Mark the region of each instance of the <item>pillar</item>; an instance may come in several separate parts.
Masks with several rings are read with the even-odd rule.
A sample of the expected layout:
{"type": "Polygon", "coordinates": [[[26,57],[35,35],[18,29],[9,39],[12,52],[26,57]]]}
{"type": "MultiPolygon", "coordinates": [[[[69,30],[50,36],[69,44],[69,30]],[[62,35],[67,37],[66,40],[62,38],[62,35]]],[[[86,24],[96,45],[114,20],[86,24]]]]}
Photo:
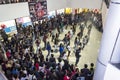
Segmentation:
{"type": "Polygon", "coordinates": [[[111,0],[109,9],[107,17],[106,24],[105,24],[103,33],[102,37],[101,44],[98,57],[97,60],[97,62],[94,76],[93,80],[104,80],[104,76],[106,69],[107,65],[109,62],[114,63],[120,63],[120,46],[119,48],[120,42],[120,0],[111,0]]]}

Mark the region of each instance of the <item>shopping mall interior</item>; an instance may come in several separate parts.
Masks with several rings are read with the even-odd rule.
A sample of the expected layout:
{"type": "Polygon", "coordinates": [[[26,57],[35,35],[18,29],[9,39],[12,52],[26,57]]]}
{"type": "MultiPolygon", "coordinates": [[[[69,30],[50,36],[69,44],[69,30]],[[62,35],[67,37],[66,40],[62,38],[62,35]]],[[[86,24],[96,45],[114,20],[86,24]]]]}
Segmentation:
{"type": "Polygon", "coordinates": [[[119,13],[120,15],[120,1],[118,0],[60,0],[0,0],[0,80],[114,80],[119,80],[120,72],[120,51],[119,47],[120,43],[120,27],[119,22],[120,18],[119,13]]]}

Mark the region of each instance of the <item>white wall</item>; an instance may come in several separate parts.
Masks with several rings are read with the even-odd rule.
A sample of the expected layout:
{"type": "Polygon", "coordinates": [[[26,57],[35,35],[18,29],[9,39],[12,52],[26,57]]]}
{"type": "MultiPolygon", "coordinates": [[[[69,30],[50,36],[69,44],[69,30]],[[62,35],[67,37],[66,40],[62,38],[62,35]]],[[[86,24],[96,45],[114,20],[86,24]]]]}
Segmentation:
{"type": "Polygon", "coordinates": [[[67,5],[65,5],[69,8],[71,8],[72,2],[71,0],[67,0],[67,4],[66,2],[67,5]]]}
{"type": "Polygon", "coordinates": [[[67,7],[74,8],[85,8],[96,9],[100,9],[101,8],[102,0],[47,0],[47,4],[48,12],[51,11],[57,10],[58,9],[62,9],[67,7]]]}
{"type": "Polygon", "coordinates": [[[96,9],[100,9],[101,7],[102,0],[71,0],[71,8],[85,8],[96,9]]]}
{"type": "Polygon", "coordinates": [[[102,1],[103,0],[71,0],[71,8],[85,8],[96,9],[100,9],[102,1]]]}
{"type": "Polygon", "coordinates": [[[47,0],[47,8],[48,12],[60,9],[66,8],[67,6],[67,0],[47,0]]]}
{"type": "Polygon", "coordinates": [[[5,21],[10,20],[21,17],[28,16],[29,16],[29,9],[27,1],[26,3],[20,3],[12,4],[0,5],[0,21],[5,21]]]}

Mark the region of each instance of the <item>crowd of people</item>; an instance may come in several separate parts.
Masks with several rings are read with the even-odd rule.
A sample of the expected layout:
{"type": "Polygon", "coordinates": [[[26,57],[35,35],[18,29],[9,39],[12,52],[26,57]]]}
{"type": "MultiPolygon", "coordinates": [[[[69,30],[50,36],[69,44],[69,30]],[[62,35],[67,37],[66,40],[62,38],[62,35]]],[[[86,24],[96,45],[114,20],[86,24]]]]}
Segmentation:
{"type": "MultiPolygon", "coordinates": [[[[74,14],[64,14],[58,15],[53,18],[49,19],[45,19],[45,21],[36,23],[32,26],[24,27],[21,26],[17,27],[18,33],[13,35],[10,40],[4,31],[4,30],[1,31],[1,35],[3,39],[1,47],[2,48],[3,47],[6,52],[5,54],[7,58],[5,60],[1,55],[0,62],[1,66],[4,73],[8,80],[92,80],[92,78],[94,74],[94,65],[92,62],[90,66],[92,68],[88,69],[88,64],[85,64],[83,69],[79,70],[79,68],[78,63],[81,56],[81,50],[84,50],[85,44],[86,46],[89,40],[92,27],[92,24],[87,25],[87,22],[92,18],[87,16],[95,13],[89,12],[90,13],[85,12],[81,12],[83,13],[72,15],[74,14]],[[75,64],[70,64],[69,59],[70,54],[71,56],[71,47],[70,45],[72,41],[71,40],[76,33],[77,35],[74,40],[74,54],[76,59],[75,64]],[[69,28],[70,29],[67,34],[65,34],[64,38],[61,40],[59,35],[63,33],[64,29],[68,29],[69,28]],[[60,53],[58,59],[54,56],[53,52],[55,53],[59,52],[60,53]],[[48,53],[46,57],[42,51],[47,50],[48,53]],[[76,26],[77,28],[79,24],[79,32],[76,32],[76,26]],[[44,43],[44,47],[39,46],[42,43],[44,43]],[[36,50],[33,45],[35,43],[37,47],[36,46],[36,50]],[[84,32],[85,28],[87,30],[85,35],[85,33],[84,32]],[[51,38],[50,42],[47,38],[51,38]],[[51,43],[55,44],[53,45],[55,46],[51,46],[51,43]],[[57,33],[54,31],[57,30],[57,33]]],[[[0,54],[3,54],[3,50],[1,48],[0,54]]]]}

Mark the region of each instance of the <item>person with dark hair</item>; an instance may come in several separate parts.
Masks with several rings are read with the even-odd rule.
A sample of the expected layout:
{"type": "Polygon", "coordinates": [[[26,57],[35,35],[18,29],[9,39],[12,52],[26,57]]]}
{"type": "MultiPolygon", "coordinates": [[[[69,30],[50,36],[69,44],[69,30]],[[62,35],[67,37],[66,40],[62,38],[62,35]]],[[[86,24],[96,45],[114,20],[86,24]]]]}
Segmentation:
{"type": "Polygon", "coordinates": [[[61,66],[58,62],[57,70],[56,71],[56,75],[58,78],[58,80],[62,80],[62,75],[61,66]]]}
{"type": "Polygon", "coordinates": [[[70,43],[71,35],[70,31],[68,31],[67,36],[68,43],[70,43]]]}
{"type": "Polygon", "coordinates": [[[36,39],[35,43],[37,47],[36,52],[38,54],[40,47],[41,40],[40,42],[40,40],[36,38],[36,39]]]}
{"type": "Polygon", "coordinates": [[[19,79],[18,75],[13,75],[13,76],[12,80],[19,80],[19,79]]]}
{"type": "Polygon", "coordinates": [[[52,30],[51,33],[52,37],[51,42],[52,40],[52,43],[55,38],[55,30],[52,30]]]}
{"type": "Polygon", "coordinates": [[[90,66],[92,69],[94,67],[94,63],[91,63],[90,66]]]}
{"type": "Polygon", "coordinates": [[[86,35],[85,36],[83,39],[83,46],[84,46],[88,43],[89,39],[89,37],[90,36],[86,35]]]}
{"type": "Polygon", "coordinates": [[[77,35],[77,36],[80,42],[81,37],[82,39],[83,33],[81,30],[77,35]]]}
{"type": "Polygon", "coordinates": [[[51,46],[49,42],[47,42],[46,48],[48,52],[47,57],[50,55],[51,50],[51,46]]]}
{"type": "Polygon", "coordinates": [[[73,23],[73,32],[74,36],[76,32],[76,25],[77,24],[73,23]]]}
{"type": "Polygon", "coordinates": [[[30,71],[28,75],[28,79],[31,80],[37,80],[35,74],[34,76],[34,72],[32,71],[30,71]]]}
{"type": "Polygon", "coordinates": [[[67,60],[67,56],[65,50],[62,54],[62,58],[63,62],[65,60],[67,60]]]}
{"type": "Polygon", "coordinates": [[[74,49],[76,49],[78,47],[79,43],[79,41],[77,37],[75,37],[74,44],[74,49]]]}
{"type": "Polygon", "coordinates": [[[24,74],[23,75],[20,80],[28,80],[27,74],[22,73],[24,74]]]}
{"type": "Polygon", "coordinates": [[[80,74],[80,80],[85,80],[85,76],[83,70],[84,69],[81,69],[80,74]]]}
{"type": "Polygon", "coordinates": [[[92,25],[91,23],[88,27],[88,30],[87,35],[90,36],[91,31],[92,27],[92,25]]]}
{"type": "Polygon", "coordinates": [[[59,34],[58,36],[57,32],[54,40],[55,52],[59,51],[57,49],[57,47],[59,40],[58,41],[59,34]]]}
{"type": "Polygon", "coordinates": [[[38,57],[40,58],[40,62],[44,62],[44,55],[42,54],[38,57]]]}
{"type": "Polygon", "coordinates": [[[1,31],[1,36],[6,44],[7,42],[8,44],[8,36],[4,30],[3,28],[1,31]]]}
{"type": "Polygon", "coordinates": [[[47,40],[48,36],[47,38],[47,34],[45,34],[43,38],[44,46],[44,50],[46,48],[47,40]]]}
{"type": "Polygon", "coordinates": [[[35,65],[36,70],[39,70],[39,62],[37,61],[36,60],[35,65]]]}
{"type": "Polygon", "coordinates": [[[88,68],[88,65],[86,64],[84,64],[84,68],[82,70],[85,77],[85,80],[90,80],[89,77],[90,72],[88,68]]]}
{"type": "Polygon", "coordinates": [[[63,80],[70,80],[70,78],[67,74],[67,71],[64,71],[64,75],[63,80]]]}
{"type": "Polygon", "coordinates": [[[50,63],[48,58],[47,57],[45,63],[44,61],[45,67],[45,68],[47,71],[50,67],[51,65],[51,61],[50,63]]]}
{"type": "Polygon", "coordinates": [[[61,43],[59,47],[60,56],[58,57],[62,57],[62,55],[64,51],[64,47],[62,43],[61,43]]]}
{"type": "Polygon", "coordinates": [[[92,62],[90,65],[90,71],[89,76],[89,80],[93,80],[94,70],[94,64],[92,62]]]}
{"type": "Polygon", "coordinates": [[[75,65],[76,67],[78,63],[81,56],[80,54],[81,50],[80,46],[76,51],[75,54],[76,60],[75,65]]]}
{"type": "Polygon", "coordinates": [[[77,72],[72,76],[71,80],[82,80],[79,74],[79,72],[77,72]]]}
{"type": "Polygon", "coordinates": [[[63,22],[60,22],[60,31],[62,34],[63,30],[63,26],[64,28],[63,22]]]}
{"type": "Polygon", "coordinates": [[[64,44],[67,45],[68,41],[67,34],[65,34],[65,36],[63,40],[64,44]]]}
{"type": "Polygon", "coordinates": [[[66,45],[68,53],[67,58],[68,59],[70,55],[71,51],[70,43],[68,43],[67,47],[66,45]]]}
{"type": "Polygon", "coordinates": [[[10,50],[7,50],[6,55],[7,58],[9,59],[11,56],[10,50]]]}
{"type": "Polygon", "coordinates": [[[64,65],[62,66],[62,70],[69,70],[70,69],[70,65],[68,60],[64,60],[64,65]]]}
{"type": "Polygon", "coordinates": [[[51,54],[51,57],[49,58],[49,62],[53,63],[57,63],[56,62],[54,55],[55,54],[51,54]]]}

